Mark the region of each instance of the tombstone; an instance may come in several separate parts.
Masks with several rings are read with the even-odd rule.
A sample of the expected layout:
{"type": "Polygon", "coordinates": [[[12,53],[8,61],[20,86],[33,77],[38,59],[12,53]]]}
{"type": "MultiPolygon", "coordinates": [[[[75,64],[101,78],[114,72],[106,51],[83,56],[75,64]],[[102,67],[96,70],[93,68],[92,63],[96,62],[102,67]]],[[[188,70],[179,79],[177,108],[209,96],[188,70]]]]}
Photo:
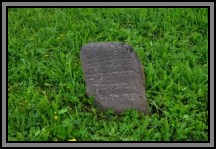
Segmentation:
{"type": "Polygon", "coordinates": [[[81,62],[85,80],[86,86],[86,90],[88,97],[93,96],[95,100],[94,102],[96,106],[105,111],[111,108],[115,113],[119,114],[126,111],[130,109],[136,110],[142,113],[148,113],[147,103],[145,93],[145,88],[144,81],[145,81],[143,69],[141,64],[137,57],[133,49],[128,45],[123,43],[111,42],[97,42],[93,43],[90,43],[82,47],[80,55],[81,57],[81,62]]]}

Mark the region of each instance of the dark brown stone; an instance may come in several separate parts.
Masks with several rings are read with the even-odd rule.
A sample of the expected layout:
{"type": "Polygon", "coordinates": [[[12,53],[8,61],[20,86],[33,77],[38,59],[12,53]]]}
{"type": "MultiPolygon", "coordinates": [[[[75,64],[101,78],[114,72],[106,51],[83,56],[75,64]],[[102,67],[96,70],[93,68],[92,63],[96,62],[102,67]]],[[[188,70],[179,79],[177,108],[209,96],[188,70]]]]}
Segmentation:
{"type": "Polygon", "coordinates": [[[95,43],[90,43],[82,47],[80,55],[85,79],[87,95],[95,97],[95,104],[103,110],[112,109],[116,113],[121,113],[129,109],[133,109],[141,112],[148,113],[147,103],[145,93],[145,89],[144,80],[145,82],[144,74],[142,66],[133,49],[128,45],[123,43],[109,42],[97,42],[95,43]]]}

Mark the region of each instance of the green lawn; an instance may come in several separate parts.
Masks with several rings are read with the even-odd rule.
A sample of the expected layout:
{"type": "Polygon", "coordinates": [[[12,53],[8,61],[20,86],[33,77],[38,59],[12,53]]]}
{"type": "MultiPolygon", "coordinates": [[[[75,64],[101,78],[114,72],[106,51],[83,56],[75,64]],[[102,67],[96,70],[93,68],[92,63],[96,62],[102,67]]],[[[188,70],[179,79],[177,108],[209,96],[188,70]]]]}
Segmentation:
{"type": "Polygon", "coordinates": [[[9,141],[67,141],[73,139],[80,141],[184,141],[208,141],[208,10],[203,8],[196,9],[146,8],[139,9],[135,8],[51,8],[9,8],[8,13],[8,137],[9,141]],[[146,78],[146,89],[148,102],[153,114],[148,116],[140,115],[135,111],[130,110],[116,117],[112,112],[101,112],[93,106],[92,99],[87,98],[80,58],[80,50],[82,46],[90,42],[103,42],[105,41],[124,42],[132,46],[143,64],[146,78]]]}

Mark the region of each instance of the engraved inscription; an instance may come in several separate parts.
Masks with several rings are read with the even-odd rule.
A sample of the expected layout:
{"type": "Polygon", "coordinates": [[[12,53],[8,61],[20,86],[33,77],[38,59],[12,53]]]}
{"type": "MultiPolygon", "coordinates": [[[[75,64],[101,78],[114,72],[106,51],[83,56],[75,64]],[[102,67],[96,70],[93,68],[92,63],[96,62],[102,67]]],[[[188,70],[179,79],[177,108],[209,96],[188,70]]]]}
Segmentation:
{"type": "Polygon", "coordinates": [[[81,54],[82,66],[85,78],[86,85],[87,91],[88,96],[94,96],[96,101],[97,105],[103,109],[112,108],[115,112],[120,113],[130,108],[134,108],[141,112],[145,112],[147,110],[145,98],[144,75],[141,68],[142,67],[135,53],[131,47],[123,43],[112,43],[90,43],[82,47],[81,54]]]}
{"type": "Polygon", "coordinates": [[[107,80],[115,78],[120,78],[129,77],[133,77],[133,73],[135,72],[132,71],[114,71],[116,72],[104,73],[99,73],[88,75],[87,73],[86,78],[89,80],[93,80],[100,79],[98,80],[102,81],[106,79],[107,80]]]}
{"type": "MultiPolygon", "coordinates": [[[[127,70],[128,69],[133,69],[128,66],[132,66],[136,67],[138,64],[136,60],[132,60],[128,58],[124,58],[122,59],[114,59],[99,61],[88,62],[86,66],[88,69],[92,69],[96,70],[94,69],[100,70],[98,69],[116,70],[123,69],[127,70]]],[[[89,72],[90,74],[92,73],[90,72],[89,72]]]]}
{"type": "Polygon", "coordinates": [[[120,99],[125,100],[129,100],[133,101],[139,99],[139,95],[135,94],[117,94],[103,95],[99,95],[98,93],[98,97],[102,100],[119,100],[120,99]]]}
{"type": "Polygon", "coordinates": [[[139,87],[137,83],[133,82],[130,82],[126,83],[118,83],[104,84],[94,84],[96,90],[109,90],[124,89],[138,89],[138,87],[139,87]]]}

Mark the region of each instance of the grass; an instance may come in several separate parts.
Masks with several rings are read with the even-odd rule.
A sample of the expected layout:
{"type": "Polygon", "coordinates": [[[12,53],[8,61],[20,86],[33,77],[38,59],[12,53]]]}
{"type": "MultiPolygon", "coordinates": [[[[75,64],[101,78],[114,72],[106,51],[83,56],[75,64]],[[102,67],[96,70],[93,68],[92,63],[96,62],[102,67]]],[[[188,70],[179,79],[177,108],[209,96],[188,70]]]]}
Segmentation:
{"type": "Polygon", "coordinates": [[[146,8],[140,9],[136,8],[70,8],[9,8],[8,13],[8,141],[66,141],[70,140],[85,141],[208,141],[208,135],[208,15],[208,10],[204,8],[184,8],[180,9],[164,8],[146,8]],[[153,114],[148,116],[140,115],[135,111],[127,111],[118,117],[111,112],[101,112],[93,106],[91,98],[87,97],[80,59],[80,48],[88,42],[118,41],[127,43],[134,48],[144,67],[147,99],[153,114]]]}

